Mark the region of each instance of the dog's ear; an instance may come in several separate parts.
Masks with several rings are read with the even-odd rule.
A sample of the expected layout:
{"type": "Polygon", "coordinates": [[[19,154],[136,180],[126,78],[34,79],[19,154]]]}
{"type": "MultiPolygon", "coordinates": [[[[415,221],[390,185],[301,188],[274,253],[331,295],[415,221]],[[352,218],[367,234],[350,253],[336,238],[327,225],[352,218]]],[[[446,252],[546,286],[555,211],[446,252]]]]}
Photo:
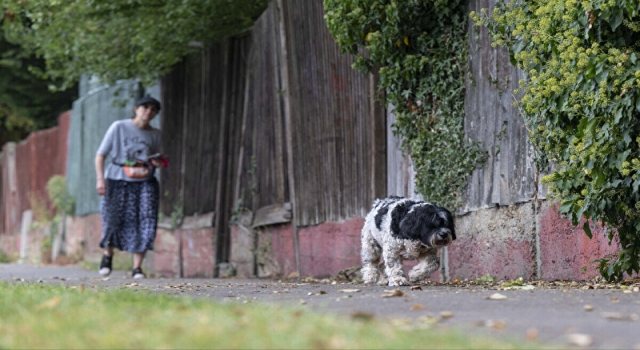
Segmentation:
{"type": "Polygon", "coordinates": [[[420,235],[420,230],[418,230],[420,223],[415,215],[410,215],[408,214],[414,202],[409,201],[402,203],[393,208],[391,215],[391,232],[398,237],[406,239],[419,239],[420,235]]]}
{"type": "Polygon", "coordinates": [[[454,218],[451,212],[445,208],[441,207],[439,209],[443,212],[447,222],[447,228],[449,228],[451,232],[452,240],[456,239],[455,229],[454,218]]]}
{"type": "Polygon", "coordinates": [[[418,215],[405,215],[403,219],[400,222],[399,228],[402,236],[407,239],[418,240],[421,238],[421,235],[424,228],[424,220],[418,215]]]}

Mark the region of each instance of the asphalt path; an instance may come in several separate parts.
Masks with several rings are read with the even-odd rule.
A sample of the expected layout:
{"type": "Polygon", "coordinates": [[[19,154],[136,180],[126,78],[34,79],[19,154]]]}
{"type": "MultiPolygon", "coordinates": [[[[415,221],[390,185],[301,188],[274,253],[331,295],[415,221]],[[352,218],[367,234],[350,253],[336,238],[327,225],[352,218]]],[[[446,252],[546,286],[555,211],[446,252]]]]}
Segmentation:
{"type": "Polygon", "coordinates": [[[418,330],[425,327],[458,329],[466,332],[526,343],[531,341],[566,348],[621,349],[640,349],[640,280],[622,287],[564,282],[533,282],[507,290],[498,285],[450,284],[426,284],[402,287],[370,286],[359,283],[309,279],[303,280],[237,279],[177,279],[153,278],[134,280],[129,277],[129,272],[115,271],[107,278],[102,278],[95,272],[72,266],[42,266],[11,264],[0,264],[0,279],[17,283],[38,283],[94,286],[102,288],[128,288],[182,296],[191,296],[224,302],[245,303],[267,303],[306,308],[319,312],[336,314],[352,318],[374,318],[418,330]]]}

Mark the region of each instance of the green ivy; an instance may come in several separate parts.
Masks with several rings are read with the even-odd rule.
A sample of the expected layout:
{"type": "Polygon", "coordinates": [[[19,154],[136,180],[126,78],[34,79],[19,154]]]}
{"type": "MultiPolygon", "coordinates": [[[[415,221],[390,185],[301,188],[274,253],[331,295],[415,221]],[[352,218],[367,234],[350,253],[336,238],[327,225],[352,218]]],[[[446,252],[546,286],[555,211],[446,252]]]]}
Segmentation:
{"type": "Polygon", "coordinates": [[[550,160],[557,168],[543,180],[561,201],[560,212],[567,215],[576,226],[582,224],[585,233],[591,238],[590,222],[601,222],[613,229],[607,234],[610,241],[617,237],[623,249],[618,255],[597,260],[597,266],[602,276],[611,281],[623,279],[624,275],[640,271],[640,249],[640,173],[640,69],[640,1],[636,0],[508,0],[497,5],[493,13],[471,14],[474,21],[488,28],[495,44],[508,48],[513,63],[526,73],[526,79],[519,82],[524,94],[519,103],[529,130],[532,143],[538,152],[537,163],[544,170],[550,160]]]}
{"type": "Polygon", "coordinates": [[[415,169],[417,190],[427,201],[452,208],[460,207],[463,192],[471,171],[486,161],[487,153],[478,146],[465,140],[463,127],[464,113],[465,75],[468,71],[466,22],[466,0],[324,0],[325,19],[329,29],[342,50],[357,56],[354,67],[366,72],[379,71],[380,77],[379,90],[385,92],[387,102],[393,105],[397,119],[393,131],[402,137],[403,147],[410,155],[415,169]]]}

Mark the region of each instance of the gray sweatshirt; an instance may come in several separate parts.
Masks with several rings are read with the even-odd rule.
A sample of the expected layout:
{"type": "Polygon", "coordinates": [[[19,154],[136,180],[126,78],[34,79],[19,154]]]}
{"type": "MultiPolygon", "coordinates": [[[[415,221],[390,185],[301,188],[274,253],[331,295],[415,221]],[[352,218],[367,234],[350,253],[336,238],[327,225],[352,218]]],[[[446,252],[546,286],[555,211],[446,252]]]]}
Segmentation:
{"type": "MultiPolygon", "coordinates": [[[[149,156],[159,153],[161,141],[161,131],[155,128],[146,130],[141,129],[135,125],[131,119],[116,121],[110,126],[103,139],[96,153],[106,156],[110,156],[111,160],[106,166],[104,175],[106,179],[132,181],[144,181],[148,179],[134,179],[127,177],[121,165],[128,161],[141,161],[146,162],[149,156]]],[[[150,178],[154,174],[155,168],[151,167],[150,178]]]]}

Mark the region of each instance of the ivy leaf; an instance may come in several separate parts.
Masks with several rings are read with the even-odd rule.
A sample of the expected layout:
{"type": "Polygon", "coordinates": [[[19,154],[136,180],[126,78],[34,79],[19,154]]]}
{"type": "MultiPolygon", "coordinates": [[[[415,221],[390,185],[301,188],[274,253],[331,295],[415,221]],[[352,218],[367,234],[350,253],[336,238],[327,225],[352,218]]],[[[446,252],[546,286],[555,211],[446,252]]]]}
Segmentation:
{"type": "Polygon", "coordinates": [[[623,19],[623,10],[618,7],[613,10],[611,18],[609,19],[609,23],[612,29],[612,31],[615,31],[618,26],[622,23],[623,19]]]}
{"type": "Polygon", "coordinates": [[[615,125],[616,123],[617,125],[622,117],[622,109],[618,109],[615,114],[614,121],[615,125]]]}
{"type": "Polygon", "coordinates": [[[591,173],[591,177],[593,178],[594,182],[597,187],[601,187],[606,182],[606,178],[605,175],[601,169],[597,168],[594,168],[591,173]]]}
{"type": "Polygon", "coordinates": [[[523,46],[523,42],[522,38],[520,38],[516,40],[514,46],[513,44],[513,49],[512,49],[514,54],[517,54],[521,52],[523,46]]]}
{"type": "Polygon", "coordinates": [[[559,213],[564,214],[568,213],[570,212],[573,205],[574,205],[574,201],[570,200],[566,200],[568,201],[563,201],[559,209],[559,213]]]}
{"type": "Polygon", "coordinates": [[[594,78],[596,73],[595,74],[596,67],[595,63],[592,61],[590,61],[585,70],[585,75],[588,79],[592,79],[594,78]]]}
{"type": "Polygon", "coordinates": [[[589,225],[589,221],[587,220],[586,220],[583,225],[583,230],[590,240],[592,238],[592,234],[591,229],[589,225]]]}

